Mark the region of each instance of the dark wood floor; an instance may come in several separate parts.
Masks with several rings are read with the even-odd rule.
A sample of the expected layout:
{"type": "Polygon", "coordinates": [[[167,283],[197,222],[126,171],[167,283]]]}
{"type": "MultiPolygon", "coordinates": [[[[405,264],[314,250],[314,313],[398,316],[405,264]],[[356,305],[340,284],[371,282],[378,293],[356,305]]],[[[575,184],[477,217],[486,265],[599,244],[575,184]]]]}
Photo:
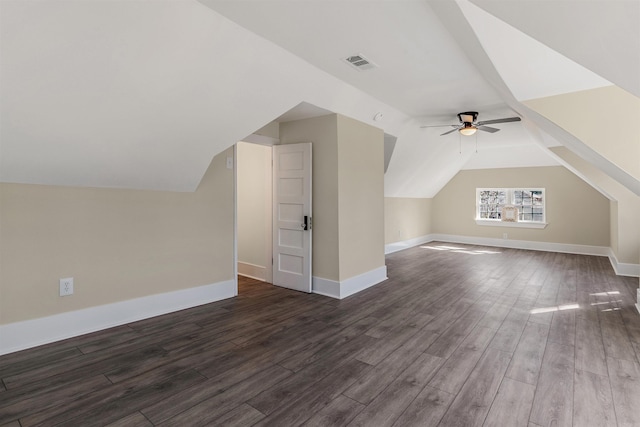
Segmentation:
{"type": "Polygon", "coordinates": [[[434,243],[387,256],[389,281],[342,301],[291,291],[242,278],[239,297],[0,357],[0,426],[62,425],[75,426],[196,426],[203,425],[342,426],[582,426],[640,426],[640,317],[633,304],[638,280],[615,276],[606,258],[434,243]]]}

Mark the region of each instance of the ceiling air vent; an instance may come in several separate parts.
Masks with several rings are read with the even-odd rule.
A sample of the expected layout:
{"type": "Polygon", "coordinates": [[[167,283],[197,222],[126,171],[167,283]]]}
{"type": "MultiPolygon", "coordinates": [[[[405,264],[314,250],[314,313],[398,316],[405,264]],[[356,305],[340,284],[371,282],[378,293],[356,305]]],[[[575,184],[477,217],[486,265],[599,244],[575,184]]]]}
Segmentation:
{"type": "Polygon", "coordinates": [[[360,54],[356,54],[358,55],[353,55],[346,58],[345,57],[345,61],[355,68],[360,71],[371,70],[369,69],[377,68],[377,65],[373,63],[360,54]]]}

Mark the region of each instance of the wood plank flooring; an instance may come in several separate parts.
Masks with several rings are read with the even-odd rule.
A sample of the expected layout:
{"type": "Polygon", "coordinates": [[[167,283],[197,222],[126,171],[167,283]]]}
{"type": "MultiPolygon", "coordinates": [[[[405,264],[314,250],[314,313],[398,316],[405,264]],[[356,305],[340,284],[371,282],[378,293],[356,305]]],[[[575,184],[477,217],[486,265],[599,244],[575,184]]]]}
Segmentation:
{"type": "Polygon", "coordinates": [[[299,426],[640,426],[640,316],[633,305],[639,279],[616,276],[606,258],[442,243],[434,243],[387,255],[388,281],[341,301],[292,291],[240,277],[238,297],[158,317],[0,357],[0,426],[299,426]]]}

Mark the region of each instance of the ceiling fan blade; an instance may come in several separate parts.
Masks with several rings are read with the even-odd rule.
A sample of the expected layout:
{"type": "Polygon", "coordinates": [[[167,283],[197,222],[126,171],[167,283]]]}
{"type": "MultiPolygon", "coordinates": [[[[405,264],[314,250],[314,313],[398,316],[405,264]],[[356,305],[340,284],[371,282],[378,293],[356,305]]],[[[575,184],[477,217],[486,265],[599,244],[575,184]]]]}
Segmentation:
{"type": "Polygon", "coordinates": [[[443,136],[449,134],[458,130],[458,127],[455,128],[444,133],[439,136],[443,136]]]}
{"type": "Polygon", "coordinates": [[[477,129],[483,131],[493,133],[498,132],[500,129],[487,126],[477,126],[477,129]]]}
{"type": "Polygon", "coordinates": [[[444,124],[442,125],[423,125],[419,127],[421,128],[425,128],[442,127],[450,127],[448,126],[456,127],[459,125],[455,124],[444,124]]]}
{"type": "Polygon", "coordinates": [[[487,124],[494,124],[501,123],[514,122],[521,121],[521,117],[511,117],[509,118],[495,119],[491,120],[481,121],[477,122],[477,125],[480,126],[487,124]]]}

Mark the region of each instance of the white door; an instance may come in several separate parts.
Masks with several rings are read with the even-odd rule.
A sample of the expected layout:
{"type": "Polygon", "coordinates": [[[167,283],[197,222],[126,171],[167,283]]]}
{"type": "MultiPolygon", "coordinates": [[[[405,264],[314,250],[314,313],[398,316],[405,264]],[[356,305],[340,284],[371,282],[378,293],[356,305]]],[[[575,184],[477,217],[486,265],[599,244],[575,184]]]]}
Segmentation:
{"type": "Polygon", "coordinates": [[[312,233],[311,228],[312,202],[312,184],[311,180],[312,172],[312,148],[311,143],[299,143],[273,146],[273,284],[305,292],[312,292],[311,267],[312,233]]]}

